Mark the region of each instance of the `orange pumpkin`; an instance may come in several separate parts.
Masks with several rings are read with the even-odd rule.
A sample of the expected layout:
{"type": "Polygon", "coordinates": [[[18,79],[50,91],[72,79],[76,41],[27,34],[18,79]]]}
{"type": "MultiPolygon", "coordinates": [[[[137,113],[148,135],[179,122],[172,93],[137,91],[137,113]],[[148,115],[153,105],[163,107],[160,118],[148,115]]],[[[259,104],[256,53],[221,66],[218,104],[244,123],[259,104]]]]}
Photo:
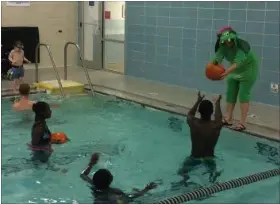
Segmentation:
{"type": "Polygon", "coordinates": [[[69,142],[69,140],[66,135],[65,133],[61,132],[55,132],[57,133],[52,133],[51,136],[51,143],[54,144],[63,144],[67,142],[68,140],[69,142]]]}
{"type": "Polygon", "coordinates": [[[213,80],[220,80],[221,76],[225,71],[224,67],[223,66],[219,64],[220,65],[216,65],[212,63],[208,63],[206,67],[205,74],[208,79],[213,80]]]}

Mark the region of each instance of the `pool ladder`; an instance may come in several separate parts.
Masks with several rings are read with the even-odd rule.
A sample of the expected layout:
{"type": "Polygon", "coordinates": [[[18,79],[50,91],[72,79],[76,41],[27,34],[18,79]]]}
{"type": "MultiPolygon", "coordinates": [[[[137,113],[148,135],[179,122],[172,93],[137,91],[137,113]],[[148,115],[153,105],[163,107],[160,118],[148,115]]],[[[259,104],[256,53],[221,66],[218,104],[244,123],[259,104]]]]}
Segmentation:
{"type": "Polygon", "coordinates": [[[80,61],[81,61],[81,65],[83,69],[91,91],[92,96],[94,96],[94,92],[93,85],[92,85],[90,77],[87,69],[84,65],[84,62],[80,47],[79,46],[79,45],[73,42],[67,42],[64,47],[64,80],[67,80],[68,69],[67,65],[68,53],[68,46],[70,45],[74,45],[76,48],[78,52],[80,61]]]}
{"type": "Polygon", "coordinates": [[[56,65],[49,45],[41,43],[38,43],[35,49],[35,80],[38,84],[39,80],[39,68],[38,64],[39,52],[40,45],[41,46],[46,48],[52,63],[52,66],[55,72],[56,78],[58,82],[60,91],[62,97],[65,98],[65,94],[61,81],[56,65]]]}
{"type": "MultiPolygon", "coordinates": [[[[52,66],[55,72],[57,81],[58,81],[60,92],[62,97],[65,98],[65,94],[58,71],[49,45],[41,43],[38,43],[35,50],[35,80],[38,84],[39,80],[39,68],[38,64],[39,52],[39,47],[41,46],[46,48],[52,63],[52,66]]],[[[78,52],[80,61],[81,61],[81,65],[83,68],[93,97],[94,95],[94,91],[87,68],[84,66],[84,62],[79,45],[73,42],[67,42],[64,47],[64,80],[67,80],[68,72],[67,64],[68,54],[68,49],[69,45],[74,45],[76,48],[78,52]]]]}

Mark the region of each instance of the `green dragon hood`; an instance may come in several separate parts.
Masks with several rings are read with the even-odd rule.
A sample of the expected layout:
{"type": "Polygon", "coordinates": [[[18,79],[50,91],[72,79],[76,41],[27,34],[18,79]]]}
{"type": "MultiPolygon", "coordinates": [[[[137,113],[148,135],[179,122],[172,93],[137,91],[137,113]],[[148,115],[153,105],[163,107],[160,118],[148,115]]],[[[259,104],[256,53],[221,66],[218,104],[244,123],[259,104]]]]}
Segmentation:
{"type": "Polygon", "coordinates": [[[220,30],[217,35],[217,39],[215,47],[215,52],[217,52],[220,47],[223,46],[226,41],[234,41],[235,46],[236,46],[241,49],[246,53],[250,52],[251,48],[250,49],[250,44],[246,41],[242,39],[240,39],[235,31],[229,26],[228,27],[224,27],[221,29],[220,30]]]}

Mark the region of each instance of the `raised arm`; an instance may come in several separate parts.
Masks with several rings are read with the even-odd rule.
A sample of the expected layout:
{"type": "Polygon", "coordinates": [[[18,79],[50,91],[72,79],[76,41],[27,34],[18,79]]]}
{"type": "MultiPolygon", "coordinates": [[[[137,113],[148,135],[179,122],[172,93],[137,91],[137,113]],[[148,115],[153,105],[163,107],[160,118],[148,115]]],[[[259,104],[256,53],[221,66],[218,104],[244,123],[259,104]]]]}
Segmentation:
{"type": "Polygon", "coordinates": [[[224,123],[222,122],[223,118],[221,108],[220,102],[221,100],[221,95],[219,95],[216,100],[215,103],[215,109],[214,118],[216,123],[220,125],[221,125],[224,123]]]}
{"type": "Polygon", "coordinates": [[[189,111],[187,115],[188,120],[189,119],[194,118],[199,105],[201,101],[197,100],[193,106],[189,111]]]}
{"type": "Polygon", "coordinates": [[[81,172],[80,176],[82,179],[90,184],[92,184],[92,180],[88,175],[90,174],[91,170],[96,163],[97,163],[99,159],[99,155],[98,153],[94,153],[92,156],[90,161],[87,167],[81,172]]]}
{"type": "Polygon", "coordinates": [[[203,99],[204,97],[205,96],[200,94],[202,93],[198,92],[198,95],[197,100],[193,106],[189,111],[187,115],[187,121],[188,125],[190,121],[191,122],[195,117],[195,115],[199,105],[203,99]]]}

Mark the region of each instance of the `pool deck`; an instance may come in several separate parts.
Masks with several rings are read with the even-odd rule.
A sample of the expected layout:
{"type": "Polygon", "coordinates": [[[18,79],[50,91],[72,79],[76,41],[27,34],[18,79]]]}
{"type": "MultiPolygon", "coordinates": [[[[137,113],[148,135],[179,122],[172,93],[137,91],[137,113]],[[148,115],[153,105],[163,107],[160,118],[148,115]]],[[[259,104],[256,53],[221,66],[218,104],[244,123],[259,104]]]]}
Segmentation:
{"type": "MultiPolygon", "coordinates": [[[[192,106],[196,100],[197,94],[196,90],[179,87],[139,78],[132,77],[107,71],[89,69],[90,78],[94,87],[95,91],[111,95],[141,103],[150,106],[164,110],[180,114],[185,114],[192,106]]],[[[247,131],[252,134],[257,136],[271,138],[269,139],[280,141],[279,115],[279,107],[256,103],[252,103],[248,117],[247,131]]],[[[68,79],[77,81],[86,84],[87,82],[85,75],[81,67],[68,67],[68,79]]],[[[39,74],[40,78],[40,81],[56,79],[52,68],[40,68],[39,74]]],[[[25,81],[32,84],[35,80],[35,72],[33,68],[26,68],[25,81]]],[[[2,81],[2,89],[10,88],[10,84],[9,81],[2,81]]],[[[238,120],[240,115],[239,107],[237,105],[234,115],[236,120],[238,120]]],[[[214,95],[206,93],[206,98],[212,99],[214,95]]],[[[63,76],[63,69],[59,67],[59,73],[62,78],[63,76]]],[[[222,104],[223,111],[226,106],[223,99],[222,104]]],[[[1,93],[3,97],[5,94],[1,93]]]]}

